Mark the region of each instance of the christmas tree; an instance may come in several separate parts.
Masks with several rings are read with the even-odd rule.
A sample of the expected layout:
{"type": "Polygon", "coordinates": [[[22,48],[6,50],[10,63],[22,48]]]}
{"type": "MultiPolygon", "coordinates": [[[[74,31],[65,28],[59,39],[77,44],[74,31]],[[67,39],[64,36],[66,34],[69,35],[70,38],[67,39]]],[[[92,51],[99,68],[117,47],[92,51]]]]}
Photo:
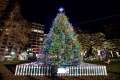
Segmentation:
{"type": "Polygon", "coordinates": [[[47,36],[44,42],[44,51],[46,55],[46,62],[49,62],[50,64],[57,65],[76,65],[80,63],[80,45],[78,41],[77,40],[77,36],[74,31],[72,26],[68,20],[68,19],[64,12],[62,8],[58,10],[60,11],[59,12],[53,22],[52,27],[50,30],[50,31],[47,36]]]}

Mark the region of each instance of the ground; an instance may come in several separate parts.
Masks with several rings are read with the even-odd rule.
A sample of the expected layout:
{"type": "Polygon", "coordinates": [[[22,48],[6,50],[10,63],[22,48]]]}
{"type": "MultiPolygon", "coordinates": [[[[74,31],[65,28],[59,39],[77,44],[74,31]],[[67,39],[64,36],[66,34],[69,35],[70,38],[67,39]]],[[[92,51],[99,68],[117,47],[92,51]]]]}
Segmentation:
{"type": "MultiPolygon", "coordinates": [[[[25,76],[27,77],[23,76],[25,77],[21,76],[14,76],[15,65],[18,64],[29,62],[31,61],[8,61],[6,62],[0,62],[0,80],[55,80],[53,78],[49,77],[41,77],[37,76],[35,77],[25,76]]],[[[98,76],[92,77],[94,76],[84,77],[86,76],[78,77],[60,77],[56,79],[59,80],[119,80],[120,78],[120,74],[119,76],[120,72],[120,68],[119,70],[120,66],[120,63],[119,62],[116,62],[112,63],[108,65],[109,64],[104,64],[105,65],[107,66],[108,76],[109,77],[98,76]]],[[[99,63],[98,62],[94,62],[97,64],[99,63]]],[[[101,63],[98,64],[103,64],[102,61],[101,63]]],[[[92,63],[94,63],[93,61],[92,63]]]]}

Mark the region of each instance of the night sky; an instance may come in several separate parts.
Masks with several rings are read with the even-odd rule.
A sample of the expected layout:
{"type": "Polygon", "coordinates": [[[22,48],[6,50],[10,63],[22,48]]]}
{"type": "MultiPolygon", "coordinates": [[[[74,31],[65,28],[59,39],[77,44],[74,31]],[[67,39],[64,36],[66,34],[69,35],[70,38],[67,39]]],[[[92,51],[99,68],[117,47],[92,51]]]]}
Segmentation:
{"type": "Polygon", "coordinates": [[[45,25],[45,33],[48,33],[49,29],[50,28],[53,21],[55,17],[58,12],[58,8],[60,7],[64,7],[65,9],[65,13],[68,17],[70,21],[73,25],[73,26],[81,28],[79,29],[85,31],[102,31],[103,28],[102,27],[104,23],[105,20],[114,15],[119,14],[119,9],[118,5],[120,5],[116,2],[113,2],[109,0],[102,0],[104,1],[98,0],[22,0],[22,4],[21,8],[23,17],[29,21],[33,22],[37,22],[42,24],[45,25]]]}

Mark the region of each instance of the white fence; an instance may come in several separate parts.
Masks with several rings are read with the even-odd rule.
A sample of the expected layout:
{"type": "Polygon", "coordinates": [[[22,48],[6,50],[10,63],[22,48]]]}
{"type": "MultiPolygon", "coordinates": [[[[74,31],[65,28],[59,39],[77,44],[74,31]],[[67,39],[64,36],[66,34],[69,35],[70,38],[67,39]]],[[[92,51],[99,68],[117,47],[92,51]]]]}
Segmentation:
{"type": "MultiPolygon", "coordinates": [[[[64,73],[56,73],[58,77],[59,76],[97,76],[98,75],[103,76],[107,76],[106,66],[104,66],[98,65],[100,66],[92,65],[88,66],[84,65],[86,66],[68,66],[67,68],[68,72],[64,73]]],[[[18,65],[16,66],[15,75],[18,76],[25,76],[29,75],[30,76],[51,76],[51,74],[53,70],[52,70],[51,66],[37,65],[18,65]]]]}
{"type": "Polygon", "coordinates": [[[64,74],[56,74],[59,76],[94,76],[98,75],[103,76],[107,76],[106,66],[83,66],[75,67],[77,66],[73,66],[69,67],[69,72],[64,74]]]}
{"type": "Polygon", "coordinates": [[[16,66],[15,75],[24,75],[22,76],[27,75],[29,75],[34,76],[32,75],[36,76],[40,75],[38,76],[42,76],[47,75],[45,76],[51,75],[50,70],[51,72],[51,67],[49,66],[41,66],[27,65],[18,65],[16,66]]]}

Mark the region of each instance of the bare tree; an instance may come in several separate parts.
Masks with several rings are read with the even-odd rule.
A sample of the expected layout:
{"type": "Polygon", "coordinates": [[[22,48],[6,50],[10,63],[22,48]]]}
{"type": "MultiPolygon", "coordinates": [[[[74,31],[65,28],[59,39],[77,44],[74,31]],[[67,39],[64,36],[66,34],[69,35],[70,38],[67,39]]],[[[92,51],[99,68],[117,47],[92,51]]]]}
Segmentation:
{"type": "Polygon", "coordinates": [[[8,17],[9,18],[5,20],[4,23],[4,31],[3,29],[2,34],[0,40],[0,47],[4,45],[5,47],[6,49],[6,47],[10,49],[7,50],[12,51],[10,50],[14,49],[16,53],[19,53],[25,46],[28,42],[29,38],[28,37],[28,33],[29,33],[31,29],[30,28],[30,23],[29,25],[25,19],[24,21],[24,19],[20,14],[20,7],[18,2],[16,1],[14,5],[14,7],[12,11],[8,17]]]}

